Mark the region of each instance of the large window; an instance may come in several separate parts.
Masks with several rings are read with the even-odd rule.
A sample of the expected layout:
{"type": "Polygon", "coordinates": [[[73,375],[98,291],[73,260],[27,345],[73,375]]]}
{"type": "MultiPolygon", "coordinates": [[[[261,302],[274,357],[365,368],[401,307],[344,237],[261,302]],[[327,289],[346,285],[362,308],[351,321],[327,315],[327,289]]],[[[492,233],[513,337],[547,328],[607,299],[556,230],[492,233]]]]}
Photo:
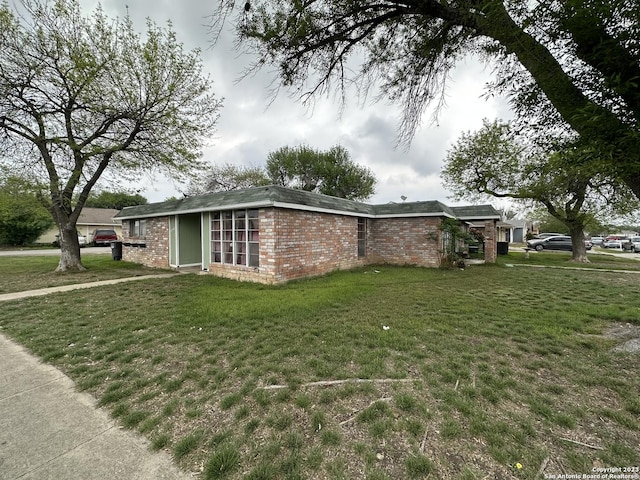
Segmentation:
{"type": "Polygon", "coordinates": [[[259,267],[259,222],[257,209],[216,212],[212,213],[211,228],[211,237],[212,241],[211,250],[213,263],[217,263],[255,267],[259,267]]]}
{"type": "Polygon", "coordinates": [[[366,218],[358,218],[357,229],[358,227],[358,257],[362,257],[366,256],[366,233],[367,223],[366,218]]]}

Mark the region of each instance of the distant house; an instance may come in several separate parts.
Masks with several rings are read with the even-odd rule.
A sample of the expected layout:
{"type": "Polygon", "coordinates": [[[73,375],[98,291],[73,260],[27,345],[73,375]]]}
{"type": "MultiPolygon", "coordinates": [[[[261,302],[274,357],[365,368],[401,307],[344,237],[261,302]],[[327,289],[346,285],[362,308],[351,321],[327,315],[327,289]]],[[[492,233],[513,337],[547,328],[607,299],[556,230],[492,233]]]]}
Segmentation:
{"type": "MultiPolygon", "coordinates": [[[[77,224],[77,229],[82,235],[86,236],[88,242],[91,233],[96,229],[111,229],[115,230],[118,236],[122,236],[121,222],[115,218],[120,211],[116,209],[109,209],[84,207],[81,212],[77,224]]],[[[54,226],[46,232],[40,236],[36,243],[49,244],[53,242],[58,234],[58,228],[54,226]]]]}
{"type": "Polygon", "coordinates": [[[512,219],[508,221],[511,225],[511,236],[510,241],[517,243],[524,243],[527,239],[527,235],[534,230],[533,222],[529,220],[516,219],[512,219]]]}
{"type": "Polygon", "coordinates": [[[486,261],[493,262],[496,256],[495,233],[500,214],[490,205],[462,207],[449,207],[437,201],[394,203],[374,205],[276,186],[268,186],[211,194],[124,208],[115,218],[122,221],[123,259],[155,267],[196,267],[222,277],[266,283],[276,283],[323,274],[335,270],[380,263],[440,267],[443,239],[439,227],[444,218],[456,218],[464,225],[481,222],[484,227],[486,261]]]}

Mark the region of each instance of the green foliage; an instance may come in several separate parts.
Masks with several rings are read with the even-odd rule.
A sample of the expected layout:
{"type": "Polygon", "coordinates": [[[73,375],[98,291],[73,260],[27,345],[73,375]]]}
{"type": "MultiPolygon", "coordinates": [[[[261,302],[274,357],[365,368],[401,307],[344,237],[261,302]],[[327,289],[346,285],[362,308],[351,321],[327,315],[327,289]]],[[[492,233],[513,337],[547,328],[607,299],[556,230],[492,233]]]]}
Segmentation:
{"type": "MultiPolygon", "coordinates": [[[[310,2],[289,0],[251,5],[251,12],[240,17],[238,27],[239,37],[260,60],[259,65],[270,65],[277,69],[283,84],[294,89],[304,99],[338,88],[343,98],[347,98],[346,88],[359,85],[361,95],[366,96],[373,84],[380,87],[380,97],[402,105],[404,113],[400,126],[403,140],[409,141],[420,124],[423,112],[430,106],[437,110],[443,106],[447,76],[463,58],[475,55],[495,67],[495,82],[489,85],[489,93],[506,96],[531,137],[545,137],[551,129],[572,137],[576,131],[582,140],[592,142],[602,160],[599,166],[601,172],[618,177],[640,198],[640,165],[637,161],[640,144],[638,129],[640,122],[640,52],[637,40],[640,36],[640,0],[529,2],[487,0],[450,2],[434,0],[399,2],[387,0],[379,2],[356,2],[349,0],[310,2]]],[[[234,3],[221,0],[219,18],[226,18],[234,3]]]]}
{"type": "Polygon", "coordinates": [[[285,147],[269,154],[266,167],[267,173],[272,183],[279,185],[300,189],[353,200],[365,200],[374,194],[376,180],[374,175],[368,168],[357,165],[351,160],[349,152],[343,146],[335,146],[325,153],[303,145],[295,148],[285,147]]]}
{"type": "Polygon", "coordinates": [[[188,190],[191,195],[198,194],[220,192],[269,185],[270,181],[264,169],[260,167],[252,167],[238,166],[231,164],[226,164],[222,165],[214,165],[207,171],[202,179],[192,182],[188,190]]]}
{"type": "Polygon", "coordinates": [[[564,227],[552,231],[566,231],[574,240],[574,260],[586,262],[586,252],[584,248],[584,230],[597,216],[625,213],[637,206],[628,188],[620,184],[615,177],[599,174],[600,164],[599,152],[590,142],[558,141],[551,150],[541,150],[513,131],[509,124],[499,121],[490,122],[485,120],[482,129],[474,133],[464,133],[448,153],[442,175],[445,185],[452,190],[457,198],[507,197],[522,202],[529,206],[542,207],[564,227]]]}
{"type": "Polygon", "coordinates": [[[2,43],[0,50],[0,131],[4,139],[0,161],[32,171],[45,171],[51,211],[62,234],[62,251],[59,270],[82,269],[77,239],[72,236],[78,216],[93,187],[105,171],[131,180],[144,173],[162,171],[177,179],[203,167],[200,152],[203,140],[211,134],[217,121],[220,102],[210,94],[211,82],[203,72],[199,51],[186,52],[170,27],[162,28],[149,21],[144,37],[134,31],[131,18],[111,19],[99,8],[90,16],[83,15],[79,0],[23,0],[18,14],[7,2],[0,4],[2,43]]]}
{"type": "Polygon", "coordinates": [[[443,249],[441,252],[441,265],[449,267],[456,266],[461,259],[459,252],[463,243],[476,242],[476,237],[465,231],[460,224],[458,220],[451,218],[446,218],[442,220],[439,228],[442,233],[442,243],[443,249]]]}
{"type": "Polygon", "coordinates": [[[84,205],[87,207],[115,209],[121,210],[123,207],[139,205],[144,205],[148,203],[147,199],[143,196],[139,194],[130,194],[126,192],[115,192],[103,191],[97,194],[91,194],[84,205]]]}
{"type": "Polygon", "coordinates": [[[54,225],[51,215],[38,198],[39,187],[17,177],[9,177],[0,184],[0,244],[22,246],[32,243],[43,233],[54,225]]]}

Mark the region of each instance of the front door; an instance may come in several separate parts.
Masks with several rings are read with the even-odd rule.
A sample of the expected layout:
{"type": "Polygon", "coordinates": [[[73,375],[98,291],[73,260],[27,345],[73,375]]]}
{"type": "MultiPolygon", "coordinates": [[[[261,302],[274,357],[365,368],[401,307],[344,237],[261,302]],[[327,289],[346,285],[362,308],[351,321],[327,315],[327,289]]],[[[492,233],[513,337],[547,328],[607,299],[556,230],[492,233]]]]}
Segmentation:
{"type": "Polygon", "coordinates": [[[177,266],[194,266],[202,264],[202,242],[201,217],[200,213],[177,215],[177,266]]]}

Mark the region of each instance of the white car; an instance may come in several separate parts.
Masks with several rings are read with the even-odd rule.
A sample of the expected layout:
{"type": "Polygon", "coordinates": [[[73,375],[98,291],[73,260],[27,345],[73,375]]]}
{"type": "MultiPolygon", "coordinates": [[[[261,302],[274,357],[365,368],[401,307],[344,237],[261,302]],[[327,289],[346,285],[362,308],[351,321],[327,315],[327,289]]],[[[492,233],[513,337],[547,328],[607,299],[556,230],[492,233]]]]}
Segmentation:
{"type": "Polygon", "coordinates": [[[605,248],[622,250],[623,249],[623,245],[621,240],[611,240],[604,242],[603,245],[605,248]]]}
{"type": "Polygon", "coordinates": [[[631,244],[631,249],[635,252],[640,253],[640,236],[635,236],[630,238],[631,244]]]}
{"type": "Polygon", "coordinates": [[[602,246],[602,245],[604,241],[604,237],[591,237],[591,239],[592,245],[597,246],[602,246]]]}

